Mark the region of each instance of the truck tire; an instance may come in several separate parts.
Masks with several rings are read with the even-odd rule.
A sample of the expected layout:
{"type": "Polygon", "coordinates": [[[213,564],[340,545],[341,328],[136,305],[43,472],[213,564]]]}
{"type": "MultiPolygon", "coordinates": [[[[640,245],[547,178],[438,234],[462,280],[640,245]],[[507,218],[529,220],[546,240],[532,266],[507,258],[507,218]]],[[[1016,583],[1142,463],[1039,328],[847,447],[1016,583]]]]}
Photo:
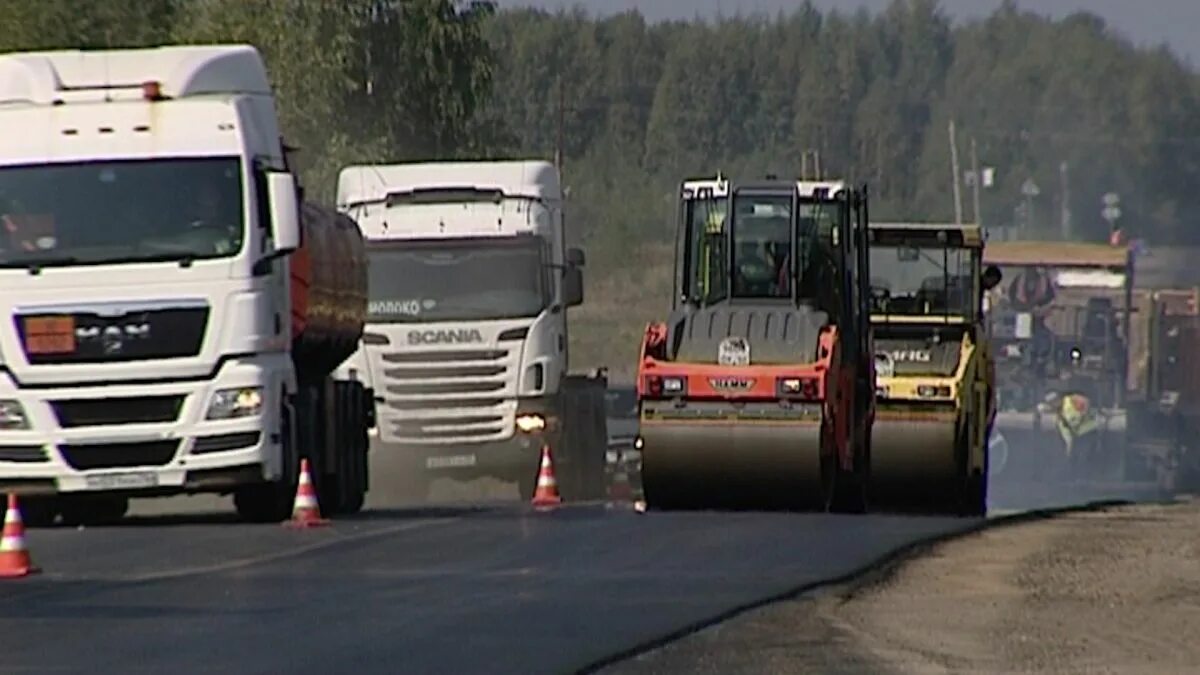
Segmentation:
{"type": "Polygon", "coordinates": [[[363,410],[364,389],[359,382],[336,382],[334,388],[334,418],[337,459],[336,473],[332,478],[328,498],[330,513],[340,515],[354,514],[360,511],[365,503],[367,438],[365,426],[366,416],[363,410]]]}
{"type": "MultiPolygon", "coordinates": [[[[58,505],[58,498],[54,497],[39,496],[21,498],[18,505],[21,513],[22,521],[25,526],[41,528],[53,526],[59,514],[58,505]]],[[[7,499],[0,499],[0,521],[7,515],[7,499]]]]}
{"type": "Polygon", "coordinates": [[[235,508],[242,519],[251,522],[281,522],[290,516],[294,502],[299,476],[299,456],[293,412],[290,405],[285,405],[281,413],[281,434],[282,473],[278,481],[269,483],[261,483],[239,487],[234,494],[235,508]]]}
{"type": "Polygon", "coordinates": [[[92,496],[72,496],[61,498],[57,509],[61,516],[64,525],[73,527],[84,526],[110,525],[120,522],[127,513],[129,505],[129,498],[121,496],[100,495],[92,496]]]}
{"type": "Polygon", "coordinates": [[[530,502],[533,498],[536,489],[537,479],[537,471],[531,473],[527,476],[523,473],[517,477],[516,481],[520,500],[524,502],[530,502]]]}

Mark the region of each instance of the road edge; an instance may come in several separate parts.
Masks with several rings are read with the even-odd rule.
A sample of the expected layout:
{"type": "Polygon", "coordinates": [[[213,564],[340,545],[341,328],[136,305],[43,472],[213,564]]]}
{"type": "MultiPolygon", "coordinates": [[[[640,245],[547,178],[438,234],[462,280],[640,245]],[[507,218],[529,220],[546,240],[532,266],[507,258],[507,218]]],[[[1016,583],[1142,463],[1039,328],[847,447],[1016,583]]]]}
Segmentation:
{"type": "Polygon", "coordinates": [[[919,557],[935,547],[991,529],[1014,526],[1051,519],[1069,514],[1101,510],[1133,505],[1139,502],[1131,499],[1105,499],[1067,506],[1041,508],[984,518],[965,528],[919,538],[900,546],[865,564],[835,577],[804,583],[775,594],[733,607],[712,617],[697,621],[658,637],[647,640],[624,650],[591,662],[573,672],[579,675],[591,675],[607,668],[657,650],[698,633],[746,614],[781,602],[797,600],[821,590],[848,586],[855,590],[899,569],[903,564],[919,557]]]}

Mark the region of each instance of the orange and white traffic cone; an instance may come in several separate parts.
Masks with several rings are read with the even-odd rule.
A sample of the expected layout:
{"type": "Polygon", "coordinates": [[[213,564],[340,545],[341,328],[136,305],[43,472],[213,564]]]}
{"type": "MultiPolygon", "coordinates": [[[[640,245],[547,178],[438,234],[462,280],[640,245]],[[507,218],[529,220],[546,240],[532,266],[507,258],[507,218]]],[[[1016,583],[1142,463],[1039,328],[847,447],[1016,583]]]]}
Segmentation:
{"type": "Polygon", "coordinates": [[[298,487],[294,502],[292,519],[285,522],[285,526],[293,528],[306,528],[326,525],[330,522],[321,516],[319,505],[311,477],[307,458],[302,458],[301,463],[301,468],[298,487]]]}
{"type": "Polygon", "coordinates": [[[536,489],[531,504],[539,510],[549,509],[561,504],[562,500],[557,487],[549,445],[543,445],[542,449],[540,466],[536,489]]]}
{"type": "Polygon", "coordinates": [[[0,577],[5,578],[23,577],[39,571],[33,564],[25,540],[25,530],[16,495],[11,493],[8,495],[7,510],[5,515],[2,538],[0,538],[0,577]]]}

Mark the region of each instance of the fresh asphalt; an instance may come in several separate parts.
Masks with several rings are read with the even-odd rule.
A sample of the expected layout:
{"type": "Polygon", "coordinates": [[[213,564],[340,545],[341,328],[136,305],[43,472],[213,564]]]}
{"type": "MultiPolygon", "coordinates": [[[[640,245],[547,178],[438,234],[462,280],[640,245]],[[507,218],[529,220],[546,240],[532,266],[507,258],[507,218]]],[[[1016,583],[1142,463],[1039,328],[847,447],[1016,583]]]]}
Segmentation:
{"type": "Polygon", "coordinates": [[[764,600],[856,572],[913,543],[975,527],[980,520],[921,516],[733,513],[636,513],[626,505],[579,505],[543,514],[518,504],[398,508],[381,506],[324,528],[296,531],[277,526],[242,524],[205,502],[183,515],[137,515],[117,527],[31,529],[27,539],[40,575],[0,582],[0,673],[80,672],[363,673],[569,673],[597,666],[764,600]]]}

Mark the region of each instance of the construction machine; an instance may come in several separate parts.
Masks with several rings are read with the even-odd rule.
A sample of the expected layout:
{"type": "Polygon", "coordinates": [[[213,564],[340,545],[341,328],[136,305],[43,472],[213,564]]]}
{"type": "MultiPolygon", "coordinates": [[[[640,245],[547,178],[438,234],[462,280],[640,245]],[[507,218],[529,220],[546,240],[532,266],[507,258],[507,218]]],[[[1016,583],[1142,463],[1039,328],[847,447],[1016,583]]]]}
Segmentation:
{"type": "Polygon", "coordinates": [[[738,183],[720,177],[683,182],[680,189],[673,303],[668,320],[646,327],[637,380],[643,489],[650,508],[865,509],[870,459],[870,425],[874,414],[873,365],[869,320],[868,200],[865,187],[857,190],[839,181],[767,181],[738,183]]]}
{"type": "Polygon", "coordinates": [[[989,303],[989,320],[996,357],[998,412],[996,426],[1007,442],[1011,452],[1004,473],[1016,480],[1119,478],[1124,459],[1125,408],[1133,282],[1133,256],[1127,248],[1087,242],[990,241],[984,253],[984,264],[997,265],[1011,282],[996,289],[989,303]]]}
{"type": "Polygon", "coordinates": [[[994,414],[994,364],[982,318],[982,294],[1000,283],[1001,271],[994,266],[982,271],[983,236],[977,225],[877,223],[870,228],[871,321],[875,350],[877,415],[872,428],[872,454],[871,491],[873,502],[920,504],[969,515],[982,515],[986,509],[989,437],[994,414]]]}

